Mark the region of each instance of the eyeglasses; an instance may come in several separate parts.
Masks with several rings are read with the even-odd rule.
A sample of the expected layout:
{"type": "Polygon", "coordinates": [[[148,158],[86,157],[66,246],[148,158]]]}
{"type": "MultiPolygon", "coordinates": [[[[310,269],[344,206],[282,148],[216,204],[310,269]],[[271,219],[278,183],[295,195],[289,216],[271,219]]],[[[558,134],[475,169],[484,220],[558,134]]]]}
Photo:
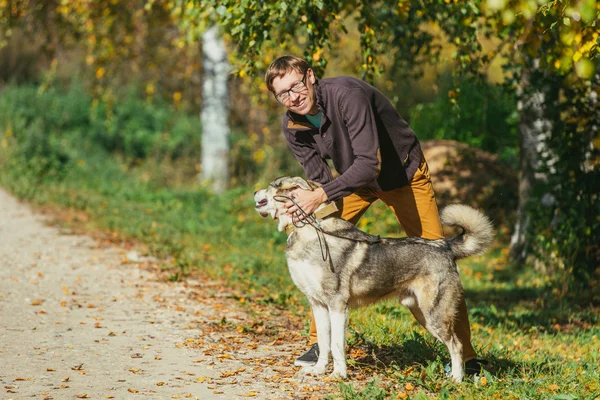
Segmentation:
{"type": "Polygon", "coordinates": [[[300,93],[307,88],[305,83],[308,70],[306,70],[301,81],[294,83],[290,89],[284,91],[274,96],[280,103],[284,104],[288,102],[291,96],[291,92],[296,93],[300,93]]]}

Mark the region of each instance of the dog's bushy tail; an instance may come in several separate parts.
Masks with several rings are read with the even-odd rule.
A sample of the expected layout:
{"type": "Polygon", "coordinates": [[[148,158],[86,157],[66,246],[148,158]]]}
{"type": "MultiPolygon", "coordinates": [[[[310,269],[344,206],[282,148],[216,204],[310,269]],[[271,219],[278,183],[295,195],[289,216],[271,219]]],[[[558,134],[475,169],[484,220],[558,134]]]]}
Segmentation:
{"type": "Polygon", "coordinates": [[[483,253],[490,245],[493,239],[494,231],[491,223],[488,217],[481,212],[469,206],[457,204],[445,207],[441,213],[441,220],[443,224],[451,226],[460,226],[464,231],[460,235],[448,240],[453,253],[458,260],[472,255],[483,253]]]}

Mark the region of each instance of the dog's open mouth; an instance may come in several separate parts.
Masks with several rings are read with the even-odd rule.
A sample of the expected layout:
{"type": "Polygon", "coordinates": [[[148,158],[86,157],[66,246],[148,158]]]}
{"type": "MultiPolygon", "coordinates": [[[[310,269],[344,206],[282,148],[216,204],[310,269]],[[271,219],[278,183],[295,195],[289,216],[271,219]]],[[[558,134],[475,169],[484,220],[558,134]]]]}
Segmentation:
{"type": "MultiPolygon", "coordinates": [[[[258,212],[258,209],[263,207],[267,205],[268,201],[267,199],[263,199],[257,203],[255,207],[257,210],[258,212]]],[[[259,210],[259,214],[260,214],[262,218],[264,218],[268,217],[269,214],[264,212],[260,212],[259,210]]]]}

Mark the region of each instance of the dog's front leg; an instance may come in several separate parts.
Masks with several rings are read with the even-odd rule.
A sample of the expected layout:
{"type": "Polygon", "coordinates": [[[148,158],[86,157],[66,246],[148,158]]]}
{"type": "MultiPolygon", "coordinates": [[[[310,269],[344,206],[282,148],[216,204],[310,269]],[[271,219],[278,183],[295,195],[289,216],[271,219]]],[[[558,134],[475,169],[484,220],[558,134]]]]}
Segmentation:
{"type": "Polygon", "coordinates": [[[345,337],[348,320],[348,308],[346,304],[339,307],[330,307],[331,333],[331,347],[334,369],[331,378],[336,379],[345,379],[347,376],[346,353],[345,349],[346,345],[345,337]]]}
{"type": "Polygon", "coordinates": [[[313,315],[314,315],[317,332],[318,343],[319,347],[319,357],[317,363],[313,366],[309,367],[305,367],[301,370],[304,374],[321,375],[325,373],[328,366],[331,340],[330,324],[329,311],[325,305],[311,302],[313,315]]]}

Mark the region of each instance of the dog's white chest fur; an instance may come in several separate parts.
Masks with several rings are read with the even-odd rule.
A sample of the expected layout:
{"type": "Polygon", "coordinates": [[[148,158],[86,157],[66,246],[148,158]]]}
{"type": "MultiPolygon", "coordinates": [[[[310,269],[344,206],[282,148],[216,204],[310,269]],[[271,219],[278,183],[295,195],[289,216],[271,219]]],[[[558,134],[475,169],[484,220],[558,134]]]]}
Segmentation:
{"type": "Polygon", "coordinates": [[[306,260],[296,260],[288,259],[288,267],[292,278],[297,287],[307,296],[322,302],[324,297],[321,283],[323,280],[323,272],[321,268],[306,260]]]}

